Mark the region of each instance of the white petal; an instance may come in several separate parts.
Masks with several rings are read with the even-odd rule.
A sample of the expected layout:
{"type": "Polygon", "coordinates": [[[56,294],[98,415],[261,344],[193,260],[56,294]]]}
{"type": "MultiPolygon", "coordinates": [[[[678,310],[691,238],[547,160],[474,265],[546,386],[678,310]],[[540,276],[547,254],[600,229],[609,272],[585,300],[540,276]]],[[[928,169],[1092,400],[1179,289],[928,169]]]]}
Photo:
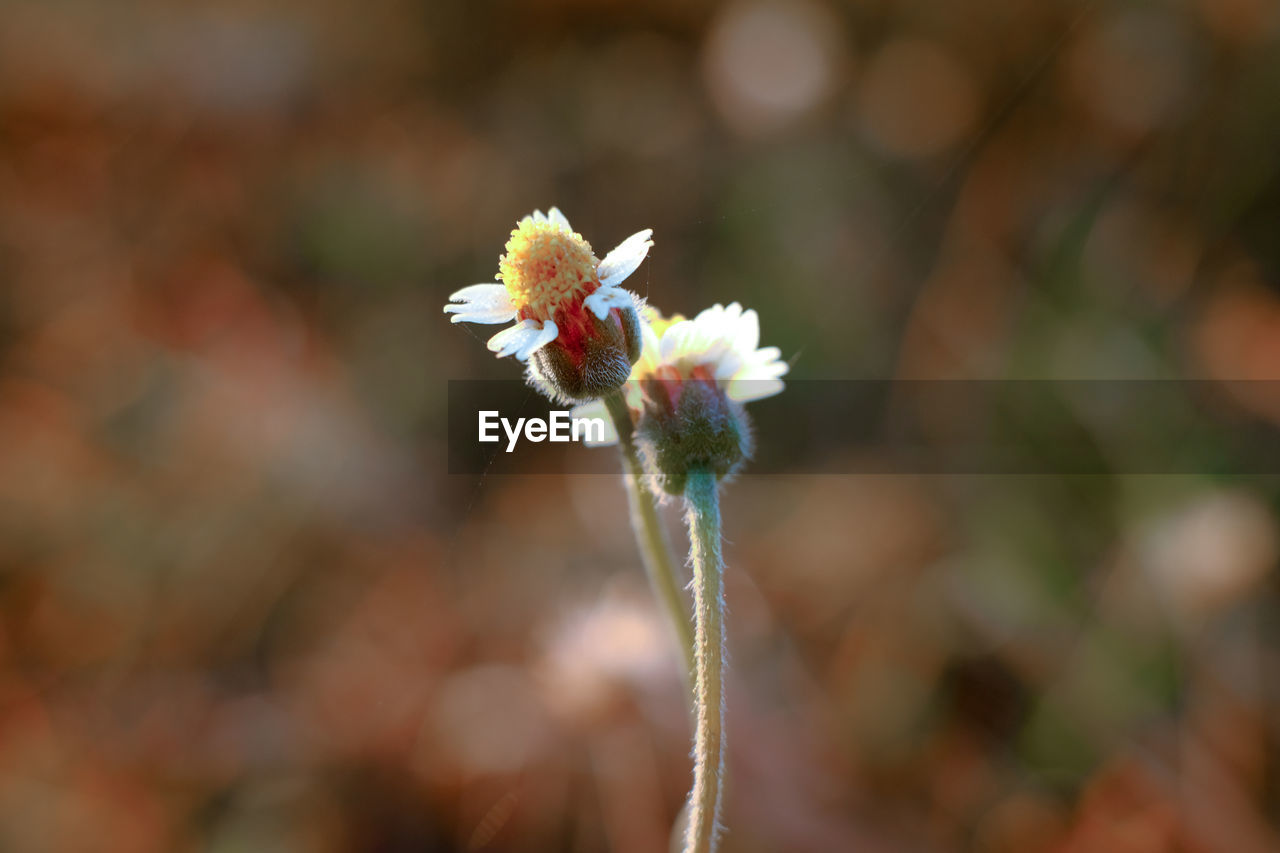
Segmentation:
{"type": "Polygon", "coordinates": [[[494,335],[486,344],[499,358],[514,354],[519,360],[525,360],[534,352],[557,337],[558,329],[552,320],[544,323],[526,318],[519,323],[494,335]]]}
{"type": "Polygon", "coordinates": [[[723,305],[718,303],[700,312],[693,318],[695,322],[705,326],[709,329],[717,328],[721,325],[726,310],[723,305]]]}
{"type": "Polygon", "coordinates": [[[573,230],[568,220],[558,208],[553,206],[548,212],[547,217],[549,221],[557,225],[570,232],[573,230]]]}
{"type": "Polygon", "coordinates": [[[728,309],[718,304],[699,313],[694,320],[708,340],[718,342],[717,352],[730,348],[736,347],[737,323],[740,307],[735,303],[728,309]]]}
{"type": "Polygon", "coordinates": [[[477,300],[490,300],[506,296],[506,289],[504,285],[492,283],[481,283],[461,288],[450,295],[449,300],[453,302],[469,302],[477,300]]]}
{"type": "Polygon", "coordinates": [[[585,299],[583,304],[601,320],[605,319],[612,308],[623,308],[634,307],[635,301],[633,295],[628,291],[616,287],[602,286],[595,291],[585,299]]]}
{"type": "Polygon", "coordinates": [[[505,287],[499,284],[478,284],[463,288],[449,296],[452,303],[443,307],[444,312],[454,314],[451,322],[504,323],[514,319],[516,310],[505,287]]]}
{"type": "Polygon", "coordinates": [[[558,327],[554,321],[548,320],[543,323],[542,331],[534,338],[526,343],[516,354],[517,360],[526,361],[535,352],[554,340],[558,337],[558,327]]]}
{"type": "Polygon", "coordinates": [[[740,354],[730,349],[722,352],[712,366],[714,377],[719,380],[729,380],[742,373],[744,365],[740,354]]]}
{"type": "MultiPolygon", "coordinates": [[[[726,336],[716,333],[715,323],[707,323],[704,317],[703,322],[685,320],[674,324],[667,329],[661,340],[660,359],[663,364],[675,364],[680,361],[708,366],[714,375],[720,371],[721,360],[731,356],[731,341],[726,336]]],[[[727,375],[731,375],[740,363],[740,359],[734,357],[734,365],[727,375]]]]}
{"type": "Polygon", "coordinates": [[[541,324],[535,320],[525,319],[491,337],[486,344],[488,349],[496,353],[499,358],[512,354],[517,351],[523,342],[534,337],[541,332],[541,324]]]}
{"type": "MultiPolygon", "coordinates": [[[[753,310],[746,310],[738,319],[738,323],[735,335],[735,345],[740,351],[749,353],[755,350],[759,343],[759,322],[757,312],[753,310]]],[[[738,306],[735,302],[732,307],[738,306]]]]}
{"type": "Polygon", "coordinates": [[[532,215],[533,221],[536,223],[543,223],[547,221],[547,217],[543,214],[541,210],[535,210],[532,215]]]}
{"type": "Polygon", "coordinates": [[[618,436],[607,408],[602,401],[598,400],[579,405],[572,409],[570,415],[572,419],[588,418],[599,419],[603,422],[604,427],[602,439],[597,442],[594,428],[585,430],[583,443],[590,447],[598,447],[614,445],[618,442],[618,436]]]}
{"type": "Polygon", "coordinates": [[[612,286],[620,283],[635,271],[644,260],[653,243],[651,239],[652,229],[646,229],[627,238],[607,255],[598,268],[598,274],[603,285],[612,286]]]}
{"type": "Polygon", "coordinates": [[[748,365],[738,374],[743,378],[754,380],[779,378],[789,372],[789,365],[779,360],[762,365],[748,365]]]}
{"type": "Polygon", "coordinates": [[[660,340],[659,359],[661,363],[670,364],[680,357],[691,353],[698,349],[701,338],[701,329],[694,321],[685,320],[673,324],[666,329],[660,340]]]}
{"type": "Polygon", "coordinates": [[[785,362],[780,360],[780,350],[776,347],[766,347],[745,355],[740,371],[735,378],[751,380],[758,380],[775,379],[786,374],[789,370],[789,365],[785,362]]]}
{"type": "Polygon", "coordinates": [[[444,308],[447,312],[455,314],[450,321],[454,323],[466,322],[484,324],[497,324],[509,322],[515,318],[517,312],[513,309],[502,309],[498,308],[480,309],[463,305],[451,305],[444,308]]]}
{"type": "Polygon", "coordinates": [[[781,355],[781,351],[778,347],[770,346],[755,350],[748,359],[752,364],[761,364],[777,360],[781,355]]]}
{"type": "Polygon", "coordinates": [[[571,410],[570,414],[571,418],[594,418],[598,417],[607,420],[611,420],[608,408],[603,400],[595,400],[577,405],[571,410]]]}
{"type": "Polygon", "coordinates": [[[740,402],[748,402],[761,399],[778,394],[784,389],[784,382],[779,379],[753,379],[735,378],[728,383],[726,394],[730,399],[740,402]]]}
{"type": "Polygon", "coordinates": [[[760,375],[775,378],[788,374],[790,366],[787,362],[779,360],[774,360],[767,363],[758,369],[760,375]]]}

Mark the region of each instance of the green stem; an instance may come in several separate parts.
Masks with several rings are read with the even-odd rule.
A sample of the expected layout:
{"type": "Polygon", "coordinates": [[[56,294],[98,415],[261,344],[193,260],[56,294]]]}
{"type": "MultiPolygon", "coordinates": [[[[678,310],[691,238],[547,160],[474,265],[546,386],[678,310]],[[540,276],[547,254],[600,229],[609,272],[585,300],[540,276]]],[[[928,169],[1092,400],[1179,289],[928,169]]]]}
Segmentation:
{"type": "Polygon", "coordinates": [[[677,581],[669,543],[658,515],[654,496],[645,486],[643,471],[632,434],[633,426],[630,411],[620,391],[616,390],[606,395],[604,399],[619,438],[619,446],[625,467],[624,478],[628,494],[632,527],[651,586],[667,611],[679,642],[687,674],[691,679],[694,668],[693,631],[688,608],[677,581]]]}
{"type": "Polygon", "coordinates": [[[713,853],[717,846],[725,769],[724,730],[724,664],[725,652],[723,563],[721,549],[721,527],[716,476],[707,469],[696,469],[689,472],[685,492],[694,579],[695,647],[695,705],[694,780],[689,803],[689,819],[685,844],[685,853],[713,853]]]}

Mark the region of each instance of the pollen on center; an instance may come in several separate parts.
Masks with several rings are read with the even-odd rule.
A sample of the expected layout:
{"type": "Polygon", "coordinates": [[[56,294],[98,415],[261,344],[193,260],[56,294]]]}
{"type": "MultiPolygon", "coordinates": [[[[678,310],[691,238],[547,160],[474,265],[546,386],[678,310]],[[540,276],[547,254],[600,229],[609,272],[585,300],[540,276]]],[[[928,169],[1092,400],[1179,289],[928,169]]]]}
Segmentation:
{"type": "Polygon", "coordinates": [[[562,303],[569,300],[581,300],[599,287],[597,268],[599,263],[588,242],[579,235],[551,222],[536,222],[526,218],[512,231],[499,264],[498,280],[502,281],[520,315],[542,320],[551,319],[562,303]]]}

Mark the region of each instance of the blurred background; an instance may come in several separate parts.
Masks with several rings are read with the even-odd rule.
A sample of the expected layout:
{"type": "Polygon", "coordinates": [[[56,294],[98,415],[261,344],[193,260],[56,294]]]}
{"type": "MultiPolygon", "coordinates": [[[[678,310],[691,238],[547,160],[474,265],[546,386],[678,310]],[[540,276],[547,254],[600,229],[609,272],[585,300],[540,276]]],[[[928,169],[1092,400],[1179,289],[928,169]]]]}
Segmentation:
{"type": "MultiPolygon", "coordinates": [[[[495,327],[450,326],[440,309],[453,289],[492,278],[509,229],[529,210],[559,205],[601,255],[633,231],[654,227],[656,248],[630,284],[670,313],[736,300],[761,312],[764,342],[782,347],[797,379],[1201,379],[1223,385],[1225,408],[1280,421],[1275,386],[1235,380],[1280,379],[1280,14],[1271,0],[855,2],[828,0],[491,0],[479,2],[292,0],[3,0],[0,20],[0,849],[19,851],[661,851],[689,786],[688,729],[674,647],[643,583],[619,482],[607,476],[450,477],[443,464],[446,380],[514,377],[482,344],[495,327]]],[[[1232,851],[1280,851],[1280,666],[1276,478],[1215,477],[1204,476],[966,477],[745,476],[725,492],[732,671],[727,851],[1232,851]]]]}

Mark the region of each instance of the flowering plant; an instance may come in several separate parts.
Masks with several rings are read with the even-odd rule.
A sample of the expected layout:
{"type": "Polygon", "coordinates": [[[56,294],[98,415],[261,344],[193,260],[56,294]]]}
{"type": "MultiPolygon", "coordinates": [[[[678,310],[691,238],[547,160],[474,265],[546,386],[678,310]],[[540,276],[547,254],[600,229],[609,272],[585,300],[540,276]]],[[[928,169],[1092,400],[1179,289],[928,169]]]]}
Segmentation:
{"type": "Polygon", "coordinates": [[[599,443],[620,446],[636,536],[649,578],[672,618],[693,683],[694,731],[694,777],[684,832],[685,853],[711,853],[718,844],[724,773],[724,590],[718,488],[750,455],[750,429],[742,404],[780,393],[788,367],[777,347],[760,347],[759,317],[736,302],[707,308],[691,319],[667,317],[618,285],[640,266],[653,243],[648,228],[631,236],[600,261],[559,210],[553,207],[546,216],[538,210],[518,222],[499,261],[498,284],[476,284],[453,293],[444,309],[455,322],[516,323],[490,339],[487,346],[498,355],[529,362],[528,379],[551,397],[580,402],[574,416],[608,415],[614,427],[599,443]],[[655,490],[685,497],[693,571],[693,619],[678,587],[666,537],[655,508],[655,490]]]}
{"type": "Polygon", "coordinates": [[[500,358],[508,356],[531,363],[530,378],[553,397],[560,396],[571,400],[592,399],[622,384],[640,353],[640,327],[633,294],[618,286],[642,264],[652,244],[650,228],[640,231],[623,241],[602,260],[596,258],[590,245],[554,206],[547,215],[538,210],[518,221],[499,261],[498,284],[479,283],[455,291],[443,311],[453,314],[451,321],[490,324],[517,322],[491,337],[486,346],[500,358]]]}

